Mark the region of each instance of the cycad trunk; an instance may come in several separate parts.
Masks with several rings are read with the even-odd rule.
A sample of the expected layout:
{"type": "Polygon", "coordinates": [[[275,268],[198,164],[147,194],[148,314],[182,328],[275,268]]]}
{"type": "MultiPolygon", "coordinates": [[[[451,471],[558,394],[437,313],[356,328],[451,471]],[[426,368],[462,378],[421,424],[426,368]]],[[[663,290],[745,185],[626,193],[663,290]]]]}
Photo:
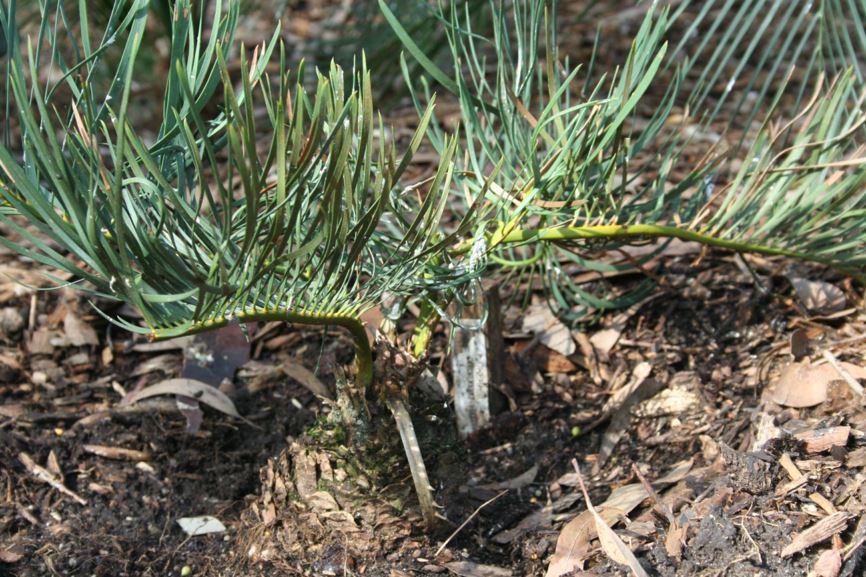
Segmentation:
{"type": "MultiPolygon", "coordinates": [[[[355,515],[369,505],[368,501],[393,480],[406,478],[405,465],[407,461],[420,507],[423,523],[428,530],[438,526],[438,510],[408,405],[409,393],[424,365],[397,346],[381,338],[377,342],[374,386],[369,389],[353,381],[351,376],[338,372],[335,400],[327,417],[312,427],[302,439],[293,441],[263,468],[261,496],[253,508],[261,522],[270,523],[291,517],[306,509],[323,514],[330,530],[338,532],[357,530],[365,522],[355,515]],[[395,421],[400,440],[395,435],[395,421]]],[[[449,437],[450,429],[438,431],[437,441],[449,437]]],[[[405,487],[404,483],[395,483],[394,487],[405,487]]]]}

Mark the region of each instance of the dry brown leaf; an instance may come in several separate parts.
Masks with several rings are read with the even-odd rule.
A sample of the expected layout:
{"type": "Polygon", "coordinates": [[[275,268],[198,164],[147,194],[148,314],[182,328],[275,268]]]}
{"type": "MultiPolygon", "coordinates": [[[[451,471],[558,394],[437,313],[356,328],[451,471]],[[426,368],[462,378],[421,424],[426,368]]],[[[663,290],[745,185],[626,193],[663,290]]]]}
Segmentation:
{"type": "Polygon", "coordinates": [[[517,477],[504,481],[481,485],[478,487],[485,489],[497,491],[498,490],[511,489],[509,490],[519,489],[527,486],[535,480],[538,472],[538,465],[536,464],[528,470],[517,477]]]}
{"type": "Polygon", "coordinates": [[[859,380],[866,380],[866,367],[843,361],[838,364],[853,377],[859,380]]]}
{"type": "Polygon", "coordinates": [[[98,345],[99,341],[97,333],[93,328],[71,312],[67,312],[63,320],[65,337],[65,344],[72,346],[89,346],[98,345]]]}
{"type": "Polygon", "coordinates": [[[846,299],[843,291],[834,285],[823,281],[813,281],[801,277],[789,276],[788,278],[795,290],[799,299],[803,305],[809,312],[821,314],[838,311],[845,308],[846,304],[846,299]]]}
{"type": "Polygon", "coordinates": [[[826,364],[818,365],[813,365],[807,361],[793,363],[784,368],[774,384],[770,398],[774,402],[780,405],[796,408],[803,408],[815,406],[827,400],[828,396],[829,385],[832,381],[840,378],[838,372],[831,366],[826,364]]]}
{"type": "Polygon", "coordinates": [[[842,567],[842,556],[839,550],[831,549],[823,552],[819,557],[811,573],[815,577],[837,577],[842,567]]]}
{"type": "Polygon", "coordinates": [[[678,462],[674,464],[671,470],[661,477],[653,481],[653,485],[666,485],[676,483],[680,481],[686,477],[692,469],[694,462],[694,458],[690,458],[678,462]]]}
{"type": "Polygon", "coordinates": [[[147,398],[163,395],[180,395],[190,397],[228,415],[242,419],[231,399],[218,389],[203,382],[191,379],[176,378],[161,381],[129,395],[121,404],[126,405],[132,404],[147,398]]]}
{"type": "Polygon", "coordinates": [[[328,387],[311,371],[299,363],[289,361],[281,364],[279,368],[284,373],[292,379],[296,381],[317,396],[322,398],[333,399],[333,395],[328,387]]]}
{"type": "Polygon", "coordinates": [[[453,562],[445,563],[444,566],[453,573],[462,577],[511,577],[513,573],[511,570],[501,567],[476,563],[469,561],[455,561],[453,562]]]}
{"type": "Polygon", "coordinates": [[[575,352],[576,346],[569,329],[557,318],[545,303],[535,303],[527,310],[523,320],[522,327],[523,331],[534,333],[540,342],[549,348],[567,357],[575,352]]]}
{"type": "MultiPolygon", "coordinates": [[[[573,571],[582,569],[583,562],[590,552],[589,543],[596,535],[592,513],[585,511],[564,526],[558,538],[555,551],[547,572],[547,577],[555,577],[573,571]]],[[[621,517],[628,514],[649,496],[642,483],[634,483],[614,489],[606,501],[595,508],[599,515],[607,522],[611,524],[621,517]]],[[[654,481],[653,485],[666,485],[679,482],[687,476],[693,467],[693,459],[679,461],[668,473],[654,481]]],[[[562,485],[579,485],[577,471],[562,476],[556,482],[562,485]]]]}
{"type": "Polygon", "coordinates": [[[678,560],[682,559],[682,551],[685,540],[685,528],[674,522],[669,528],[665,538],[665,550],[670,556],[678,560]]]}
{"type": "Polygon", "coordinates": [[[52,448],[49,453],[46,463],[46,467],[57,479],[61,479],[63,475],[61,466],[54,450],[52,448]]]}
{"type": "Polygon", "coordinates": [[[49,485],[58,491],[71,498],[81,505],[87,505],[87,501],[76,493],[65,486],[61,479],[57,478],[52,472],[36,463],[28,453],[24,452],[20,452],[18,458],[30,474],[36,479],[49,485]]]}
{"type": "MultiPolygon", "coordinates": [[[[588,510],[583,512],[564,526],[557,540],[556,548],[546,573],[546,577],[558,577],[576,570],[582,570],[583,562],[590,552],[590,541],[597,536],[596,517],[588,510]]],[[[605,502],[596,508],[596,513],[606,524],[612,524],[621,517],[628,514],[649,496],[641,483],[635,483],[616,488],[605,502]]]]}
{"type": "Polygon", "coordinates": [[[591,511],[594,519],[600,542],[602,548],[609,558],[617,563],[628,566],[636,577],[649,577],[648,575],[630,549],[607,524],[603,518],[593,509],[591,511]]]}
{"type": "Polygon", "coordinates": [[[595,333],[588,339],[598,353],[602,358],[606,357],[621,337],[624,326],[616,325],[618,326],[601,329],[595,333]]]}
{"type": "Polygon", "coordinates": [[[630,549],[611,528],[608,523],[598,512],[592,504],[582,478],[576,459],[573,459],[573,465],[578,475],[578,480],[588,509],[592,516],[602,549],[610,559],[617,563],[628,566],[636,577],[648,577],[648,575],[630,549]]]}
{"type": "Polygon", "coordinates": [[[555,551],[548,566],[546,577],[559,577],[573,571],[582,569],[584,560],[589,554],[589,543],[596,534],[592,514],[588,511],[584,511],[565,525],[560,532],[558,537],[555,551]]]}
{"type": "Polygon", "coordinates": [[[541,372],[547,374],[573,373],[578,367],[565,356],[558,352],[546,347],[536,347],[533,353],[533,359],[541,372]]]}
{"type": "Polygon", "coordinates": [[[0,548],[0,562],[9,564],[13,564],[19,562],[24,556],[24,554],[18,551],[13,548],[0,548]]]}

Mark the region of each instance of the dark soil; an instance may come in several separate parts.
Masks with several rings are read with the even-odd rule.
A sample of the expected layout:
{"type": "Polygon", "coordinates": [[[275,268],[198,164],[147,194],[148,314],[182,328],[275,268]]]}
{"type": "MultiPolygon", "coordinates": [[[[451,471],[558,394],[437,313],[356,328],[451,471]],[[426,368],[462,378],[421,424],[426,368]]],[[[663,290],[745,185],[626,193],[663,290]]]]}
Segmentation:
{"type": "MultiPolygon", "coordinates": [[[[256,377],[237,377],[228,390],[248,424],[206,408],[200,431],[189,434],[186,421],[169,400],[145,401],[136,411],[117,406],[122,392],[178,373],[182,351],[135,352],[132,338],[109,327],[68,293],[49,293],[36,299],[36,326],[7,334],[0,411],[2,569],[13,575],[181,575],[187,566],[193,575],[430,575],[448,571],[482,576],[494,566],[515,574],[545,574],[563,525],[586,507],[575,485],[571,459],[578,458],[586,472],[592,500],[599,506],[615,488],[636,481],[633,465],[651,482],[685,459],[693,461],[687,475],[657,488],[662,505],[646,499],[618,528],[647,568],[659,575],[804,575],[831,540],[852,544],[864,530],[861,514],[866,495],[863,478],[866,413],[841,390],[815,409],[783,409],[762,398],[764,365],[771,364],[770,379],[789,355],[788,335],[797,327],[807,327],[819,348],[863,332],[863,314],[850,309],[831,319],[805,320],[781,283],[765,295],[750,277],[724,261],[710,259],[697,268],[680,256],[669,261],[664,292],[633,311],[614,349],[606,355],[565,357],[506,327],[510,391],[519,408],[499,414],[490,428],[460,444],[441,402],[419,402],[416,422],[446,522],[438,532],[423,531],[406,469],[394,444],[365,460],[329,445],[322,415],[329,411],[301,384],[267,369],[288,362],[305,362],[327,384],[350,353],[346,338],[280,328],[254,341],[256,377]],[[783,558],[779,554],[795,534],[827,515],[817,503],[851,513],[844,532],[811,549],[783,558]],[[623,415],[604,407],[614,389],[623,387],[638,364],[646,362],[652,367],[641,400],[623,415]],[[815,454],[785,433],[842,425],[852,428],[844,445],[815,454]],[[281,479],[291,484],[303,459],[312,462],[315,490],[336,496],[335,503],[299,498],[297,493],[275,490],[281,479]],[[80,317],[101,335],[97,345],[65,346],[62,312],[80,317]],[[176,522],[180,517],[213,514],[228,527],[225,533],[187,537],[176,522]],[[764,452],[750,453],[760,414],[771,414],[784,431],[764,452]],[[651,407],[671,390],[691,392],[693,404],[672,415],[651,407]],[[25,466],[25,453],[86,502],[81,503],[51,487],[25,466]],[[51,353],[26,354],[41,326],[56,331],[51,353]],[[809,479],[791,491],[781,491],[791,480],[779,461],[785,453],[809,479]],[[142,451],[120,460],[94,454],[91,445],[142,451]],[[664,540],[671,528],[667,510],[684,530],[678,548],[664,540]],[[164,355],[160,369],[131,377],[156,355],[164,355]],[[481,506],[481,510],[436,554],[440,543],[481,506]]],[[[626,574],[601,553],[597,543],[586,551],[584,575],[626,574]]],[[[31,298],[12,296],[2,304],[30,318],[31,298]]],[[[864,354],[862,339],[834,350],[856,363],[864,354]]],[[[506,309],[506,324],[517,311],[506,309]]]]}

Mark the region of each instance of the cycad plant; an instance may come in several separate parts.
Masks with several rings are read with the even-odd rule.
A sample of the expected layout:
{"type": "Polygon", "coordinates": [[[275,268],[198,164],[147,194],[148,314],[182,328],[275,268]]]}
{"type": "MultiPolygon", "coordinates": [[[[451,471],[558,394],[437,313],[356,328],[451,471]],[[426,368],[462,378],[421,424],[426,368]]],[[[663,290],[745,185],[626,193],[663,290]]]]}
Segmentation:
{"type": "Polygon", "coordinates": [[[676,3],[675,11],[652,3],[635,3],[645,14],[625,60],[617,69],[598,70],[593,60],[575,66],[558,54],[555,1],[492,1],[484,5],[490,38],[476,31],[477,2],[443,3],[434,18],[449,39],[450,59],[428,57],[383,0],[378,1],[384,18],[405,49],[406,83],[420,115],[409,142],[394,142],[373,106],[371,75],[361,54],[357,71],[315,70],[315,86],[302,86],[303,70],[290,74],[278,35],[252,51],[234,46],[238,1],[214,0],[206,12],[183,0],[174,1],[169,65],[158,128],[148,131],[136,125],[130,108],[148,16],[148,0],[116,2],[103,32],[91,29],[85,1],[41,0],[38,27],[19,31],[14,0],[0,8],[0,22],[8,42],[4,134],[0,154],[0,221],[17,236],[0,242],[39,262],[72,275],[81,291],[131,304],[143,315],[144,327],[101,310],[108,319],[131,331],[162,339],[249,321],[275,320],[346,327],[357,346],[356,384],[389,407],[396,418],[426,520],[433,523],[436,510],[404,399],[436,320],[466,299],[476,278],[507,272],[540,279],[564,319],[628,302],[635,294],[609,298],[603,286],[588,292],[570,281],[574,265],[601,273],[641,262],[595,262],[594,254],[655,237],[687,239],[731,250],[783,255],[825,264],[861,281],[866,280],[866,171],[863,167],[862,71],[857,66],[866,45],[862,25],[866,1],[676,3]],[[375,362],[360,315],[384,300],[417,303],[422,313],[409,352],[381,341],[375,362]],[[410,183],[403,177],[426,136],[438,153],[439,165],[431,177],[410,183]],[[449,135],[433,114],[436,90],[456,96],[461,110],[460,128],[449,135]],[[714,133],[734,126],[742,138],[696,142],[695,134],[714,133]],[[686,28],[683,42],[669,46],[665,40],[676,28],[686,28]],[[411,60],[428,76],[409,75],[411,60]]]}

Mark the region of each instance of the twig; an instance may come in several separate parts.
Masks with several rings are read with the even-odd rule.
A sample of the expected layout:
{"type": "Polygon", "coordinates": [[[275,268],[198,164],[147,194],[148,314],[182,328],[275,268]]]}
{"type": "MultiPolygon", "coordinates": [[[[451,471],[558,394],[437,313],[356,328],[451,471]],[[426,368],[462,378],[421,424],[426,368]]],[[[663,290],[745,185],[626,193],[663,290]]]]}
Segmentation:
{"type": "Polygon", "coordinates": [[[394,416],[407,458],[424,520],[428,528],[432,528],[436,522],[436,506],[426,469],[410,415],[402,399],[392,397],[385,400],[394,416]]]}
{"type": "Polygon", "coordinates": [[[649,496],[654,503],[654,508],[664,515],[672,526],[675,522],[674,516],[670,506],[663,502],[652,486],[640,471],[636,464],[632,463],[632,469],[649,496]]]}
{"type": "Polygon", "coordinates": [[[105,458],[118,460],[139,461],[146,461],[150,459],[150,454],[146,452],[118,447],[95,445],[87,444],[82,447],[84,451],[105,458]]]}
{"type": "Polygon", "coordinates": [[[821,352],[824,357],[843,378],[855,394],[861,397],[864,395],[864,387],[858,383],[848,371],[844,369],[833,354],[829,350],[825,350],[821,352]]]}
{"type": "Polygon", "coordinates": [[[438,556],[445,548],[480,511],[500,498],[509,491],[506,489],[489,499],[477,507],[464,521],[442,544],[437,550],[434,555],[434,558],[438,556]]]}
{"type": "Polygon", "coordinates": [[[18,456],[19,460],[25,467],[29,473],[39,480],[49,485],[58,491],[68,496],[77,502],[82,505],[86,505],[87,501],[74,492],[67,488],[61,481],[57,480],[51,472],[34,462],[32,458],[25,452],[21,452],[18,456]]]}

